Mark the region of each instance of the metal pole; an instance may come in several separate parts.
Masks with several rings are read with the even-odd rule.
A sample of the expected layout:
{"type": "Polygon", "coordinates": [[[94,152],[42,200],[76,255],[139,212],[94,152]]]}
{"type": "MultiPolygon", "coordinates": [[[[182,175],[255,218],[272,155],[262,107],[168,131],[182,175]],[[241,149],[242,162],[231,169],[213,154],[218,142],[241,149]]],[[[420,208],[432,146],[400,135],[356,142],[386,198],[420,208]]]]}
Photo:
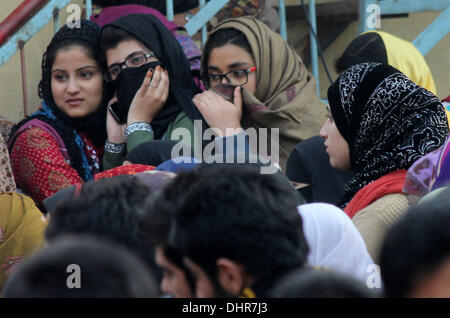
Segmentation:
{"type": "Polygon", "coordinates": [[[280,26],[280,34],[287,43],[287,33],[286,16],[285,1],[283,0],[279,0],[279,8],[280,26]]]}
{"type": "Polygon", "coordinates": [[[174,13],[173,0],[166,0],[166,14],[167,18],[169,21],[173,21],[174,19],[174,13]]]}
{"type": "Polygon", "coordinates": [[[450,31],[450,6],[442,12],[412,43],[416,46],[423,56],[425,56],[432,50],[434,46],[442,40],[450,31]]]}
{"type": "Polygon", "coordinates": [[[316,83],[317,94],[320,98],[320,78],[318,62],[318,52],[316,40],[314,36],[313,32],[317,35],[316,19],[315,0],[309,0],[309,14],[311,25],[312,30],[310,31],[311,63],[313,76],[315,77],[316,83]]]}
{"type": "Polygon", "coordinates": [[[89,20],[90,20],[90,18],[92,14],[92,0],[86,0],[86,19],[89,20]]]}
{"type": "MultiPolygon", "coordinates": [[[[202,28],[202,45],[203,47],[207,40],[207,29],[206,25],[208,24],[205,24],[202,28]]],[[[205,6],[206,4],[206,0],[199,0],[199,5],[201,11],[205,6]]]]}
{"type": "Polygon", "coordinates": [[[22,82],[23,104],[24,116],[28,116],[28,105],[26,76],[26,72],[25,55],[24,48],[25,42],[21,41],[20,42],[19,44],[20,48],[21,68],[22,82]]]}
{"type": "Polygon", "coordinates": [[[53,12],[54,26],[54,33],[56,34],[58,31],[60,27],[59,8],[55,8],[53,12]]]}

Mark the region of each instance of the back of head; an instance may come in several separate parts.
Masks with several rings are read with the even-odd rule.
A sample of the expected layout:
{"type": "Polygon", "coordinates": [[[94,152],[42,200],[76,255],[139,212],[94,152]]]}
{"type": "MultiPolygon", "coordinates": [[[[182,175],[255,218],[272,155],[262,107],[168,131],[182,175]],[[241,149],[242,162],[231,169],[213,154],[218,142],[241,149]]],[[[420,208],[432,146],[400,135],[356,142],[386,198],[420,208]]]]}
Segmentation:
{"type": "Polygon", "coordinates": [[[397,69],[389,65],[369,62],[355,65],[344,71],[328,89],[328,99],[332,116],[337,129],[349,146],[350,163],[354,176],[345,186],[345,192],[340,201],[340,205],[346,205],[359,189],[383,176],[395,171],[407,169],[418,159],[442,146],[447,138],[449,131],[445,110],[437,97],[427,90],[417,85],[397,69]]]}
{"type": "Polygon", "coordinates": [[[88,236],[73,236],[62,238],[55,242],[20,266],[9,278],[3,291],[3,297],[10,298],[24,297],[39,298],[55,297],[60,298],[74,297],[78,298],[93,297],[105,298],[110,297],[132,298],[151,297],[159,297],[159,289],[153,278],[141,261],[131,253],[115,244],[88,236]]]}
{"type": "Polygon", "coordinates": [[[354,65],[366,62],[374,62],[384,64],[388,64],[386,48],[380,35],[374,32],[369,32],[360,35],[350,43],[342,54],[337,60],[335,64],[335,69],[338,74],[343,72],[347,69],[354,65]]]}
{"type": "Polygon", "coordinates": [[[450,190],[447,189],[435,197],[410,209],[406,215],[395,224],[389,232],[384,243],[381,253],[380,263],[382,278],[384,282],[387,297],[408,297],[417,283],[433,273],[441,265],[450,260],[450,203],[448,199],[450,190]]]}
{"type": "Polygon", "coordinates": [[[223,257],[228,258],[244,266],[248,274],[254,278],[255,283],[272,275],[304,264],[309,250],[302,229],[302,222],[296,208],[298,201],[297,193],[286,178],[279,175],[261,174],[258,166],[235,164],[225,164],[214,166],[204,166],[196,170],[181,174],[164,190],[162,198],[175,189],[185,189],[174,208],[174,219],[169,237],[169,244],[173,247],[177,248],[199,265],[213,278],[217,274],[216,259],[223,257]]]}
{"type": "Polygon", "coordinates": [[[337,73],[341,73],[350,67],[354,65],[366,62],[373,62],[391,65],[402,72],[416,84],[425,88],[436,95],[436,87],[429,67],[423,56],[417,48],[410,42],[402,39],[390,33],[379,31],[370,31],[360,35],[352,41],[335,63],[335,68],[337,73]]]}
{"type": "Polygon", "coordinates": [[[270,297],[279,298],[368,298],[376,296],[364,284],[350,277],[331,272],[309,268],[301,268],[286,275],[274,286],[270,293],[270,297]]]}
{"type": "Polygon", "coordinates": [[[154,263],[151,250],[138,236],[138,215],[144,204],[146,198],[149,194],[148,187],[136,178],[132,176],[117,176],[83,184],[80,194],[71,199],[64,201],[55,208],[50,215],[50,220],[45,234],[47,241],[53,241],[63,235],[74,234],[89,234],[109,239],[130,249],[143,258],[152,267],[154,263]]]}

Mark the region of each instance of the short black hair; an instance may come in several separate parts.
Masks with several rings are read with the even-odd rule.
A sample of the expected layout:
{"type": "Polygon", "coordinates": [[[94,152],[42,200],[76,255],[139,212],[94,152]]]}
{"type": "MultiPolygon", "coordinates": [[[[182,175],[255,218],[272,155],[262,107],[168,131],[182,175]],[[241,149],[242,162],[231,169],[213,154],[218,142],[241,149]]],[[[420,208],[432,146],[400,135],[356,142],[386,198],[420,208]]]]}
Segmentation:
{"type": "Polygon", "coordinates": [[[343,72],[354,65],[366,62],[376,62],[384,64],[388,64],[386,49],[383,41],[380,35],[374,32],[370,32],[361,35],[354,39],[348,46],[343,53],[337,60],[335,64],[335,69],[337,73],[343,72]]]}
{"type": "Polygon", "coordinates": [[[369,298],[379,296],[361,282],[351,277],[345,276],[334,272],[308,267],[294,270],[283,277],[273,288],[269,293],[269,297],[278,298],[369,298]]]}
{"type": "Polygon", "coordinates": [[[66,298],[70,297],[81,298],[91,297],[107,298],[111,297],[130,298],[159,297],[159,288],[151,274],[143,263],[134,255],[116,244],[90,236],[68,236],[59,239],[23,263],[7,280],[3,292],[3,297],[10,298],[66,298]],[[69,275],[74,274],[79,270],[79,281],[80,285],[76,285],[76,279],[71,280],[69,275]],[[75,286],[69,286],[68,282],[74,283],[75,286]]]}
{"type": "Polygon", "coordinates": [[[450,257],[450,202],[448,198],[450,195],[450,189],[447,189],[430,200],[413,207],[395,224],[388,233],[381,251],[380,261],[381,273],[384,284],[386,295],[389,297],[407,297],[418,277],[430,274],[435,270],[445,261],[450,257]]]}
{"type": "Polygon", "coordinates": [[[164,199],[160,200],[159,197],[159,193],[155,193],[147,198],[143,211],[140,213],[139,224],[139,234],[142,239],[153,246],[160,246],[164,252],[164,256],[172,263],[178,267],[183,271],[191,291],[195,291],[195,280],[183,262],[183,254],[179,250],[169,246],[168,242],[168,238],[173,217],[172,209],[177,202],[176,198],[170,196],[176,191],[165,193],[164,199]]]}
{"type": "Polygon", "coordinates": [[[205,165],[193,171],[181,173],[163,192],[162,201],[165,195],[178,201],[173,207],[174,217],[169,238],[169,245],[178,249],[204,269],[213,280],[217,275],[216,259],[226,257],[244,265],[248,274],[254,278],[256,284],[274,274],[305,264],[309,248],[303,233],[301,218],[297,210],[298,194],[283,174],[260,174],[259,165],[243,164],[219,164],[215,165],[205,165]]]}
{"type": "Polygon", "coordinates": [[[125,247],[134,252],[143,259],[150,268],[158,273],[153,254],[153,247],[146,242],[139,238],[138,231],[139,214],[149,193],[148,187],[134,176],[125,175],[85,183],[82,187],[80,194],[73,198],[64,201],[51,212],[48,226],[45,233],[45,237],[50,242],[65,234],[89,234],[109,239],[125,247]]]}

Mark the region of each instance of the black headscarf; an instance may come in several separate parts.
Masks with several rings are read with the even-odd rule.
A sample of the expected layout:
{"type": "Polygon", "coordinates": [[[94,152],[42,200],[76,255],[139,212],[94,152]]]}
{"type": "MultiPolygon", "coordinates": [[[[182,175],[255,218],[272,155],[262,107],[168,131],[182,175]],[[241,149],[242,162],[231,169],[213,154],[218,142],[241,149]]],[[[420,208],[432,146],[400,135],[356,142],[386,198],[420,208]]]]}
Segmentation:
{"type": "Polygon", "coordinates": [[[376,63],[363,63],[353,66],[346,71],[328,88],[328,99],[333,118],[339,131],[349,145],[350,152],[351,168],[355,175],[345,186],[345,192],[340,201],[340,206],[345,206],[360,189],[371,182],[393,171],[400,169],[407,169],[419,158],[443,145],[449,132],[447,120],[444,108],[437,97],[427,90],[417,85],[402,73],[392,66],[376,63]]]}
{"type": "Polygon", "coordinates": [[[349,181],[353,175],[351,172],[343,171],[336,169],[331,166],[324,142],[323,138],[319,136],[315,136],[304,141],[298,144],[289,156],[286,168],[286,176],[292,181],[310,185],[298,190],[308,202],[326,202],[336,205],[339,199],[344,192],[344,184],[349,181]]]}
{"type": "Polygon", "coordinates": [[[148,47],[165,66],[168,70],[170,83],[169,94],[167,102],[151,123],[156,139],[161,139],[168,126],[177,116],[183,110],[191,120],[203,120],[203,129],[207,129],[206,124],[197,108],[192,101],[195,94],[201,93],[201,89],[196,84],[192,78],[191,70],[189,62],[177,40],[167,28],[155,17],[151,15],[139,14],[134,14],[122,17],[111,23],[103,27],[104,28],[112,26],[127,32],[148,47]]]}
{"type": "Polygon", "coordinates": [[[382,38],[378,33],[372,32],[362,34],[353,40],[338,59],[335,64],[336,71],[339,73],[354,65],[366,62],[375,62],[383,64],[388,64],[388,60],[386,48],[382,38]]]}
{"type": "MultiPolygon", "coordinates": [[[[91,48],[95,55],[94,58],[102,65],[100,54],[99,45],[100,27],[94,23],[86,20],[80,20],[80,27],[70,27],[66,24],[54,35],[43,56],[42,61],[42,78],[38,87],[38,91],[39,97],[45,102],[44,108],[46,111],[39,111],[29,116],[14,126],[10,134],[10,138],[14,136],[18,129],[27,122],[33,119],[38,119],[54,127],[62,139],[68,151],[71,166],[76,169],[80,177],[85,181],[87,181],[86,167],[83,167],[83,151],[76,141],[77,136],[75,131],[86,133],[96,147],[102,148],[107,137],[106,128],[106,105],[111,93],[104,82],[102,103],[94,113],[81,118],[71,118],[61,111],[55,103],[51,89],[51,72],[52,66],[49,60],[49,55],[55,50],[72,45],[83,45],[91,48]],[[50,109],[51,115],[47,110],[47,106],[50,109]]],[[[13,146],[13,141],[10,145],[11,150],[13,146]]]]}

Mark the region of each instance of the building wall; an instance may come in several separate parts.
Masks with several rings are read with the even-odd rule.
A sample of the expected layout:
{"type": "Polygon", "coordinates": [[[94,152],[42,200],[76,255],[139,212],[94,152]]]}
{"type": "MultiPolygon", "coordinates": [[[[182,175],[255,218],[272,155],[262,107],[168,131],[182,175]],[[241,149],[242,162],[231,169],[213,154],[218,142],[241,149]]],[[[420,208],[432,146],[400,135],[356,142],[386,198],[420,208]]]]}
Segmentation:
{"type": "MultiPolygon", "coordinates": [[[[20,55],[18,51],[9,61],[0,68],[0,115],[15,121],[18,121],[24,117],[23,110],[22,85],[21,78],[20,55]]],[[[41,77],[41,65],[42,55],[53,34],[53,21],[51,21],[25,45],[27,88],[29,112],[35,111],[40,106],[40,100],[37,93],[37,87],[41,77]]],[[[436,83],[439,98],[450,96],[450,72],[449,67],[450,35],[447,35],[426,57],[436,83]]],[[[409,18],[381,19],[381,30],[391,33],[407,40],[412,41],[440,12],[426,12],[422,13],[410,14],[409,18]]],[[[334,63],[345,48],[357,35],[357,23],[353,22],[336,40],[330,47],[325,50],[324,55],[333,80],[338,76],[334,70],[334,63]]],[[[308,31],[307,21],[288,21],[288,34],[289,42],[293,47],[308,31]]],[[[0,1],[0,21],[7,17],[23,0],[0,1]]],[[[326,92],[329,85],[323,66],[320,62],[320,89],[322,98],[326,98],[326,92]]],[[[63,10],[60,14],[61,25],[65,22],[69,14],[63,10]]],[[[287,0],[286,5],[294,5],[300,2],[297,0],[287,0]]],[[[317,0],[316,3],[335,2],[340,0],[317,0]]],[[[71,3],[82,5],[83,0],[72,0],[71,3]]]]}
{"type": "MultiPolygon", "coordinates": [[[[21,73],[20,52],[18,51],[15,55],[0,68],[0,115],[17,122],[24,117],[23,108],[22,79],[21,73]]],[[[40,101],[37,91],[38,84],[41,78],[41,66],[42,56],[54,32],[54,25],[52,19],[48,24],[37,33],[31,40],[27,42],[24,49],[25,53],[27,95],[30,114],[40,106],[40,101]]],[[[21,4],[23,0],[2,0],[0,6],[0,21],[2,21],[17,7],[21,4]]],[[[65,23],[69,15],[64,9],[60,13],[60,22],[62,26],[65,23]]],[[[82,5],[83,0],[72,0],[71,3],[82,5]]]]}
{"type": "MultiPolygon", "coordinates": [[[[435,81],[438,96],[442,99],[450,95],[450,34],[447,34],[425,57],[435,81]]],[[[407,18],[382,19],[380,31],[388,32],[408,41],[412,41],[438,16],[440,12],[424,12],[411,14],[407,18]]],[[[358,26],[357,22],[352,22],[346,29],[324,52],[324,56],[333,81],[338,77],[334,69],[334,64],[336,60],[343,52],[348,45],[358,34],[357,30],[358,26]]],[[[327,89],[329,84],[323,65],[320,62],[320,89],[322,98],[326,98],[327,89]]]]}

